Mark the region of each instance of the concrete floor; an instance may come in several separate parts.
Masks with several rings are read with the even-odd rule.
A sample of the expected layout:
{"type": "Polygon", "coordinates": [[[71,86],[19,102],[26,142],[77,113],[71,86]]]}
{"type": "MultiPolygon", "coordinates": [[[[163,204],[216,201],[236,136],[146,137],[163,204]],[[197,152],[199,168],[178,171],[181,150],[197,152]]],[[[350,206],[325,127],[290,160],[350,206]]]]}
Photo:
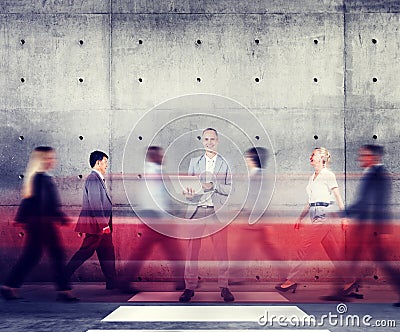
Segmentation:
{"type": "MultiPolygon", "coordinates": [[[[356,315],[361,318],[367,315],[371,316],[370,325],[382,324],[394,324],[398,327],[389,327],[367,326],[361,322],[358,327],[354,323],[342,325],[338,322],[325,320],[323,324],[312,327],[306,326],[295,328],[291,325],[285,327],[281,324],[267,325],[263,326],[257,323],[257,317],[252,321],[237,322],[233,316],[232,322],[220,322],[215,320],[207,322],[185,322],[184,316],[180,322],[168,321],[161,322],[157,320],[157,314],[161,306],[226,306],[227,311],[231,306],[263,306],[267,309],[273,306],[282,306],[284,310],[288,306],[296,306],[307,314],[315,316],[319,320],[323,315],[338,314],[338,303],[321,301],[319,296],[329,293],[330,285],[322,282],[307,283],[300,285],[295,294],[283,294],[282,301],[276,301],[280,294],[275,294],[273,283],[260,283],[256,285],[234,285],[230,287],[233,293],[239,301],[227,304],[220,300],[210,302],[204,301],[181,304],[177,300],[181,292],[175,290],[173,283],[164,283],[146,282],[133,285],[143,290],[140,294],[143,302],[133,302],[135,298],[128,294],[121,294],[118,290],[106,291],[103,283],[74,283],[74,293],[82,300],[78,303],[68,304],[60,303],[55,301],[55,292],[52,284],[39,283],[25,284],[19,293],[24,299],[16,301],[0,301],[0,331],[96,331],[169,330],[253,330],[284,329],[310,330],[323,329],[327,331],[396,331],[400,325],[400,308],[393,307],[391,303],[399,301],[388,285],[376,284],[365,284],[360,291],[366,297],[362,300],[346,301],[346,315],[356,315]],[[107,316],[122,306],[154,306],[154,319],[141,322],[133,322],[128,319],[115,322],[101,321],[107,316]],[[251,293],[266,294],[264,299],[254,302],[240,301],[251,293]],[[162,295],[166,293],[172,294],[176,293],[176,300],[167,302],[153,299],[162,299],[162,295]],[[277,297],[272,301],[267,300],[271,294],[277,297]]],[[[218,291],[214,283],[202,283],[196,291],[196,295],[206,297],[218,291]]]]}

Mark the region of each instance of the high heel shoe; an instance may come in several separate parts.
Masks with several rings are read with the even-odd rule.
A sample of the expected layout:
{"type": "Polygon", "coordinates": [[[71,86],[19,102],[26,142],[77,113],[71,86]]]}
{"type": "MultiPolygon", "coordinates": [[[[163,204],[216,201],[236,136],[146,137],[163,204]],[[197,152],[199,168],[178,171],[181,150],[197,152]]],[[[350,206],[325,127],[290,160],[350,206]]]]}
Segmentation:
{"type": "Polygon", "coordinates": [[[360,287],[358,283],[355,280],[351,285],[343,289],[343,294],[345,294],[345,295],[350,293],[354,288],[355,292],[359,292],[359,287],[360,287]]]}
{"type": "Polygon", "coordinates": [[[57,294],[56,301],[61,302],[69,303],[78,302],[81,300],[70,293],[68,292],[64,292],[62,291],[57,294]]]}
{"type": "Polygon", "coordinates": [[[276,288],[277,290],[282,292],[286,292],[290,290],[292,290],[292,293],[296,293],[295,292],[297,288],[297,283],[295,283],[287,287],[283,287],[280,285],[275,286],[275,290],[276,288]]]}

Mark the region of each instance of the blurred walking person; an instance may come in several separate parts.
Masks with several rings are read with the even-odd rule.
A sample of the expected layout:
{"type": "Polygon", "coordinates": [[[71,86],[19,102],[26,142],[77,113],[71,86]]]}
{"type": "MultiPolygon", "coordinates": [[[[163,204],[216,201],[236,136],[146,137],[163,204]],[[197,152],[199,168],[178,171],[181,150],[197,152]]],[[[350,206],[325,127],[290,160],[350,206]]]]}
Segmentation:
{"type": "Polygon", "coordinates": [[[23,200],[16,218],[16,221],[23,224],[26,231],[26,238],[22,254],[1,287],[1,293],[4,298],[8,300],[19,299],[17,289],[20,288],[29,272],[39,263],[44,249],[48,252],[54,272],[54,281],[58,292],[57,296],[57,300],[67,302],[73,302],[79,300],[71,294],[71,289],[65,268],[65,254],[61,242],[60,236],[57,229],[56,222],[64,224],[70,221],[60,209],[60,202],[58,193],[52,178],[48,173],[56,166],[56,154],[53,148],[46,146],[40,146],[35,148],[30,157],[25,174],[22,192],[23,200]]]}
{"type": "MultiPolygon", "coordinates": [[[[267,168],[268,150],[263,147],[255,147],[253,146],[244,152],[245,160],[248,172],[245,176],[241,177],[242,183],[239,188],[246,191],[246,197],[243,206],[235,220],[235,231],[241,234],[240,239],[246,238],[246,241],[235,241],[234,252],[235,257],[231,257],[233,261],[243,261],[254,260],[259,257],[266,256],[270,259],[275,260],[279,259],[280,253],[271,242],[272,236],[269,230],[268,219],[263,216],[266,211],[269,203],[269,199],[274,183],[272,177],[268,175],[267,168]],[[252,243],[252,250],[248,250],[248,243],[252,243]]],[[[230,268],[229,275],[230,277],[229,284],[234,285],[243,284],[246,280],[246,264],[236,264],[230,268]]],[[[247,281],[251,281],[254,279],[249,277],[247,281]]]]}
{"type": "Polygon", "coordinates": [[[146,153],[146,159],[144,169],[144,186],[137,192],[138,210],[138,214],[143,223],[137,225],[137,234],[140,234],[139,244],[131,254],[124,268],[124,271],[120,279],[119,286],[122,292],[127,293],[135,293],[140,290],[131,287],[129,282],[140,279],[138,274],[147,258],[160,249],[166,254],[166,258],[170,261],[172,268],[172,279],[175,283],[175,288],[179,290],[184,288],[183,269],[184,268],[178,258],[182,257],[182,250],[178,239],[166,235],[174,226],[170,221],[170,216],[168,212],[172,207],[172,200],[165,186],[162,175],[162,167],[164,159],[164,149],[158,146],[148,146],[146,153]]]}
{"type": "Polygon", "coordinates": [[[242,212],[248,215],[248,224],[255,224],[262,216],[266,209],[269,202],[266,198],[268,197],[267,192],[268,183],[267,182],[267,176],[265,170],[268,152],[264,147],[252,147],[245,151],[244,155],[249,174],[249,181],[248,194],[242,212]]]}
{"type": "MultiPolygon", "coordinates": [[[[363,298],[362,294],[351,292],[358,289],[361,278],[361,270],[359,265],[364,255],[368,255],[383,271],[395,290],[400,300],[400,271],[393,266],[389,253],[393,252],[389,247],[393,240],[390,238],[393,231],[391,223],[392,216],[390,212],[392,187],[390,175],[383,164],[384,147],[377,145],[368,144],[361,147],[358,153],[358,161],[360,166],[364,171],[358,187],[357,196],[355,202],[346,209],[347,216],[351,218],[349,223],[348,246],[353,249],[350,252],[350,260],[351,266],[348,267],[347,274],[348,282],[333,296],[325,297],[333,300],[345,296],[352,296],[358,298],[363,298]]],[[[400,302],[394,304],[396,306],[400,306],[400,302]]]]}

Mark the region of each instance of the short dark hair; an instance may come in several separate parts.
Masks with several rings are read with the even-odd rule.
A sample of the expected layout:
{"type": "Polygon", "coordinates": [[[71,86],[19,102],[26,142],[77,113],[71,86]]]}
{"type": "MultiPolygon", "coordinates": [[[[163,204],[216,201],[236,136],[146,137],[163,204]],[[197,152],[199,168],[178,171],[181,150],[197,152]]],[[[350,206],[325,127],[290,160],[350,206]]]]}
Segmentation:
{"type": "Polygon", "coordinates": [[[249,149],[245,151],[245,156],[249,158],[255,163],[258,168],[264,168],[268,155],[268,151],[266,148],[260,147],[254,147],[249,149]]]}
{"type": "Polygon", "coordinates": [[[370,144],[366,144],[361,147],[362,149],[370,151],[373,155],[378,156],[383,156],[384,154],[384,147],[379,145],[370,144]]]}
{"type": "Polygon", "coordinates": [[[216,129],[209,127],[205,129],[204,129],[202,133],[203,134],[207,131],[214,131],[217,137],[218,137],[218,133],[216,129]]]}
{"type": "Polygon", "coordinates": [[[53,148],[49,146],[37,146],[39,147],[35,147],[34,150],[34,151],[41,152],[49,152],[54,151],[54,148],[53,148]]]}
{"type": "Polygon", "coordinates": [[[90,166],[93,168],[96,164],[97,160],[102,161],[105,156],[108,159],[107,153],[106,155],[104,152],[96,150],[91,153],[89,159],[90,166]]]}
{"type": "Polygon", "coordinates": [[[158,146],[150,146],[147,148],[146,155],[146,160],[153,162],[159,163],[160,155],[163,151],[163,148],[162,148],[158,146]]]}

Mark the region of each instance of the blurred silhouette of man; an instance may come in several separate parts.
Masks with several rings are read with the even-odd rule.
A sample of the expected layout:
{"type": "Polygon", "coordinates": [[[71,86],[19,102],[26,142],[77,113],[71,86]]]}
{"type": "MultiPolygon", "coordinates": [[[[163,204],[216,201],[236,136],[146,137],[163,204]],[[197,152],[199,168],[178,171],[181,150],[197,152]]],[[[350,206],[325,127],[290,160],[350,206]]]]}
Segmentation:
{"type": "Polygon", "coordinates": [[[140,209],[139,216],[144,218],[145,223],[137,224],[137,234],[140,234],[139,244],[135,249],[125,267],[124,272],[120,279],[119,286],[122,292],[127,293],[134,293],[140,291],[130,286],[131,280],[136,280],[146,258],[151,255],[157,246],[159,246],[171,262],[173,279],[177,290],[184,289],[183,274],[183,268],[177,258],[182,256],[180,244],[178,240],[163,234],[167,230],[174,226],[168,223],[168,212],[171,207],[169,195],[164,185],[162,177],[162,165],[164,158],[164,150],[158,146],[149,146],[146,152],[146,159],[144,172],[145,176],[145,187],[137,194],[138,206],[140,209]]]}
{"type": "MultiPolygon", "coordinates": [[[[339,292],[339,297],[347,296],[359,298],[363,298],[363,295],[352,292],[354,289],[358,290],[358,284],[360,280],[360,270],[358,266],[363,255],[369,254],[371,259],[380,266],[395,288],[400,300],[400,274],[398,270],[394,268],[387,253],[389,252],[387,239],[392,231],[391,226],[391,214],[390,210],[391,200],[391,180],[390,175],[384,166],[382,160],[384,153],[384,147],[377,145],[368,144],[363,146],[359,149],[358,160],[360,166],[364,171],[358,188],[356,201],[345,210],[348,217],[352,218],[352,228],[348,238],[350,248],[353,247],[351,261],[351,266],[348,266],[346,275],[352,279],[339,292]]],[[[400,303],[396,303],[395,306],[400,306],[400,303]]]]}

